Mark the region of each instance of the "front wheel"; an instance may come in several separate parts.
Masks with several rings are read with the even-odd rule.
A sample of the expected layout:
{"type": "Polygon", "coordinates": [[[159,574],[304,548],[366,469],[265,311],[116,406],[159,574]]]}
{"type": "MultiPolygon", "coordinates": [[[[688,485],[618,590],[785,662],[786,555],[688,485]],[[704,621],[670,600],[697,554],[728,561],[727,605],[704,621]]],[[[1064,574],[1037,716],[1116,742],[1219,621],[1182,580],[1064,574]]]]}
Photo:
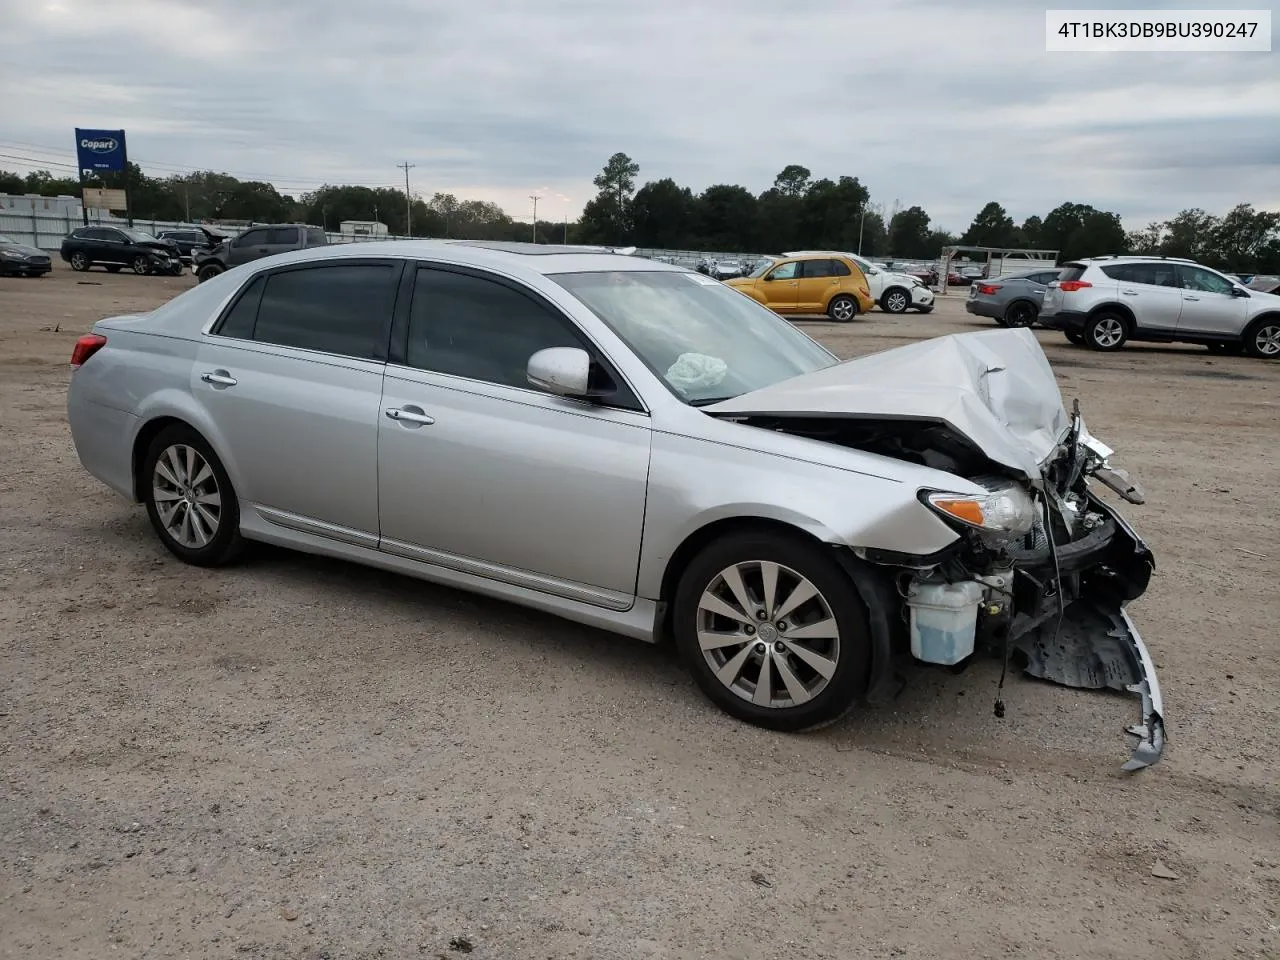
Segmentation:
{"type": "Polygon", "coordinates": [[[910,295],[904,290],[900,288],[891,288],[882,295],[881,306],[887,313],[899,314],[905,312],[910,305],[910,295]]]}
{"type": "Polygon", "coordinates": [[[1121,349],[1127,340],[1127,330],[1124,318],[1115,313],[1103,312],[1089,319],[1082,330],[1085,344],[1098,351],[1109,352],[1121,349]]]}
{"type": "Polygon", "coordinates": [[[219,264],[207,264],[200,267],[197,273],[198,281],[202,283],[215,277],[221,274],[224,270],[219,264]]]}
{"type": "Polygon", "coordinates": [[[708,546],[690,563],[679,583],[673,608],[675,638],[683,661],[704,693],[723,710],[740,720],[774,730],[795,731],[830,724],[848,711],[866,693],[870,656],[868,616],[852,582],[827,551],[800,539],[764,531],[731,535],[708,546]]]}
{"type": "Polygon", "coordinates": [[[1246,351],[1252,357],[1263,359],[1280,359],[1280,318],[1265,318],[1256,322],[1247,331],[1244,341],[1246,351]]]}
{"type": "Polygon", "coordinates": [[[830,301],[827,311],[828,317],[837,322],[851,322],[858,313],[858,302],[850,295],[838,295],[830,301]]]}
{"type": "Polygon", "coordinates": [[[165,547],[184,562],[199,566],[215,566],[227,563],[240,553],[244,544],[239,532],[238,500],[226,471],[207,441],[192,428],[180,424],[164,428],[152,441],[143,462],[146,509],[154,529],[165,547]]]}
{"type": "Polygon", "coordinates": [[[133,258],[130,265],[133,272],[137,275],[148,275],[151,271],[151,264],[149,258],[143,255],[138,255],[133,258]]]}

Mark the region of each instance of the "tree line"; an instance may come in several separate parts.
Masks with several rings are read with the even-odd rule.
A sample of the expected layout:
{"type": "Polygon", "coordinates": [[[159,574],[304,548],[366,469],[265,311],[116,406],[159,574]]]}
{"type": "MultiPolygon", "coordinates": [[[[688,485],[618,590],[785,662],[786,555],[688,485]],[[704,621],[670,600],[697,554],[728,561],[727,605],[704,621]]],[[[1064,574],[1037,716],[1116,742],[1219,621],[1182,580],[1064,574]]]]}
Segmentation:
{"type": "MultiPolygon", "coordinates": [[[[1127,234],[1117,213],[1069,202],[1017,224],[998,201],[988,202],[959,237],[937,227],[920,205],[895,211],[886,219],[856,176],[816,177],[802,164],[786,165],[769,188],[756,195],[741,185],[715,184],[697,193],[667,177],[635,186],[640,166],[624,153],[615,153],[594,180],[598,194],[587,203],[578,222],[517,222],[495,204],[437,192],[429,198],[415,197],[407,210],[403,191],[388,187],[327,185],[297,197],[279,193],[273,185],[209,171],[152,179],[131,163],[127,180],[134,217],[146,220],[193,220],[220,219],[311,223],[336,231],[343,220],[378,220],[393,234],[468,239],[587,243],[650,248],[759,253],[805,248],[836,249],[907,259],[934,259],[948,245],[1055,249],[1063,260],[1117,252],[1187,257],[1223,270],[1280,273],[1280,214],[1241,203],[1222,216],[1194,208],[1127,234]]],[[[39,170],[24,176],[0,171],[0,192],[80,195],[80,183],[39,170]]],[[[125,186],[123,174],[105,175],[101,186],[125,186]]]]}

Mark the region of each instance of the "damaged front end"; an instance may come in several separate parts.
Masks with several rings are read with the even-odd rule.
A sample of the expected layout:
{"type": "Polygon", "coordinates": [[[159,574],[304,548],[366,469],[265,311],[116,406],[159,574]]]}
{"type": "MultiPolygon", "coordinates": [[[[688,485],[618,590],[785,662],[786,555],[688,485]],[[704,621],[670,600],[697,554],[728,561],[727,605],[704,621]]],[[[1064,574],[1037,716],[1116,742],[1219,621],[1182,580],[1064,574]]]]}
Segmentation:
{"type": "Polygon", "coordinates": [[[950,494],[945,491],[922,491],[921,500],[963,532],[959,541],[936,557],[910,559],[859,549],[865,560],[896,567],[914,657],[925,662],[954,665],[984,651],[1007,659],[1016,652],[1029,676],[1076,688],[1134,693],[1141,701],[1140,721],[1127,728],[1139,740],[1123,770],[1135,771],[1160,761],[1165,741],[1162,699],[1153,661],[1125,606],[1145,592],[1155,565],[1150,550],[1124,519],[1090,488],[1100,481],[1130,502],[1143,503],[1142,493],[1126,474],[1110,466],[1110,450],[1087,433],[1077,409],[1064,439],[1042,465],[1040,482],[1034,484],[998,475],[968,477],[989,492],[984,496],[950,494]]]}

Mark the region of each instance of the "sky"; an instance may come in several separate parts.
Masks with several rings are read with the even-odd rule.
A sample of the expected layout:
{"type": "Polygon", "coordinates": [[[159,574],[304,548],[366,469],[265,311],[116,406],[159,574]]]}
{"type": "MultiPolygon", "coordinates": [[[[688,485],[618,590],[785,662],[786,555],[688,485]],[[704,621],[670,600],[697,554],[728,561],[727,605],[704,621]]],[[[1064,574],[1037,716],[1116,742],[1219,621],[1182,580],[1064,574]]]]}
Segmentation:
{"type": "MultiPolygon", "coordinates": [[[[857,176],[885,211],[920,204],[939,227],[961,232],[986,201],[997,200],[1019,221],[1069,201],[1118,212],[1131,230],[1193,206],[1220,214],[1241,201],[1280,211],[1280,53],[1047,53],[1043,4],[1012,0],[876,0],[479,0],[0,0],[0,169],[74,172],[74,127],[125,129],[130,157],[153,176],[209,169],[272,182],[294,196],[330,181],[403,187],[406,160],[414,193],[495,201],[517,219],[529,219],[536,193],[540,219],[574,218],[596,191],[591,182],[612,153],[624,151],[641,166],[637,184],[669,176],[697,191],[721,182],[763,191],[786,164],[801,163],[819,177],[857,176]]],[[[1237,8],[1203,0],[1159,6],[1237,8]]],[[[1106,6],[1057,0],[1055,8],[1106,6]]]]}

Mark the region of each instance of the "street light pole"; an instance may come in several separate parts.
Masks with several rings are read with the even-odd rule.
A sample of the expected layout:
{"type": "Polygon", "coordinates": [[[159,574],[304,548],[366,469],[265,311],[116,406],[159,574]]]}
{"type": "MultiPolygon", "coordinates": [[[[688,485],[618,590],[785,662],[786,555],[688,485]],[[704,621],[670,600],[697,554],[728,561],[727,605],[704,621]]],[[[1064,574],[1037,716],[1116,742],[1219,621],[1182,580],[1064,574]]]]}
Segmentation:
{"type": "Polygon", "coordinates": [[[529,196],[533,203],[532,243],[537,243],[537,208],[538,196],[535,194],[529,196]]]}

